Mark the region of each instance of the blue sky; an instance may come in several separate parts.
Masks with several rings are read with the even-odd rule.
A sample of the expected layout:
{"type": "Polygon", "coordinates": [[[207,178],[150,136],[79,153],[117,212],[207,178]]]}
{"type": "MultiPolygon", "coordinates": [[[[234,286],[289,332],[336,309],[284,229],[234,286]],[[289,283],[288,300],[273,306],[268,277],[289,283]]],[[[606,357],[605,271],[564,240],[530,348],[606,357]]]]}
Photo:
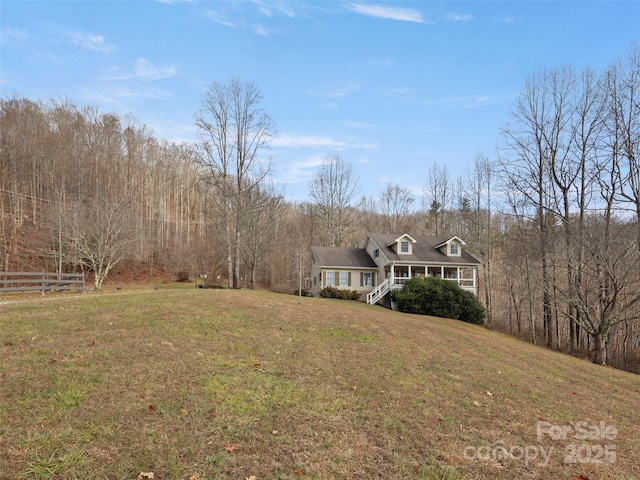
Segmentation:
{"type": "Polygon", "coordinates": [[[478,151],[492,157],[501,127],[508,119],[510,109],[527,76],[540,69],[572,64],[577,70],[589,66],[599,72],[640,40],[640,2],[514,2],[402,2],[324,1],[302,2],[236,1],[0,1],[0,6],[0,86],[2,98],[16,94],[32,99],[68,99],[80,106],[90,105],[122,115],[130,114],[151,128],[158,137],[178,142],[195,140],[194,114],[200,107],[203,93],[212,82],[225,82],[233,76],[256,83],[263,95],[262,106],[279,127],[270,152],[274,162],[274,177],[291,201],[308,200],[308,183],[325,157],[336,153],[353,166],[360,179],[361,193],[375,196],[391,182],[421,194],[430,166],[446,167],[452,179],[464,173],[478,151]]]}

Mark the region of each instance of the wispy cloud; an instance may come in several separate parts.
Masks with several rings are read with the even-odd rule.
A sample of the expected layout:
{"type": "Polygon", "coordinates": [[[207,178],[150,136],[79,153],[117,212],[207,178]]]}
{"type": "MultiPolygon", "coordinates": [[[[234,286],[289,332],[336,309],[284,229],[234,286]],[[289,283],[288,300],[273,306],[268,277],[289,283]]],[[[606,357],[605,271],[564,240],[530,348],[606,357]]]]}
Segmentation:
{"type": "Polygon", "coordinates": [[[4,45],[4,44],[17,43],[26,43],[29,39],[29,35],[25,30],[15,27],[7,26],[3,26],[0,30],[0,43],[4,45]]]}
{"type": "Polygon", "coordinates": [[[383,6],[379,5],[355,3],[348,3],[347,5],[350,10],[357,13],[384,19],[421,23],[428,23],[423,18],[421,13],[416,10],[408,8],[383,6]]]}
{"type": "Polygon", "coordinates": [[[140,58],[135,62],[134,72],[136,77],[148,80],[155,80],[162,79],[174,76],[176,73],[176,68],[172,65],[162,65],[158,66],[154,65],[144,58],[140,58]]]}
{"type": "Polygon", "coordinates": [[[390,88],[379,92],[383,95],[386,96],[391,96],[391,97],[407,95],[409,91],[406,87],[403,87],[399,88],[390,88]]]}
{"type": "Polygon", "coordinates": [[[253,3],[256,7],[260,13],[269,18],[274,17],[279,15],[288,17],[292,18],[300,16],[298,12],[297,12],[292,8],[293,4],[286,3],[282,2],[268,3],[258,0],[254,0],[253,3]]]}
{"type": "Polygon", "coordinates": [[[473,95],[469,96],[446,98],[434,100],[430,100],[424,103],[429,106],[440,105],[451,108],[461,108],[459,109],[475,108],[491,104],[495,101],[490,95],[473,95]]]}
{"type": "Polygon", "coordinates": [[[445,14],[445,20],[451,22],[464,22],[469,21],[473,19],[473,16],[469,14],[465,14],[451,13],[452,12],[445,14]]]}
{"type": "Polygon", "coordinates": [[[322,92],[320,91],[314,91],[310,90],[306,91],[307,95],[316,96],[327,98],[340,98],[345,97],[357,91],[358,87],[354,85],[349,85],[347,86],[338,88],[334,90],[330,90],[322,92]]]}
{"type": "Polygon", "coordinates": [[[394,62],[392,60],[388,59],[373,59],[368,62],[369,66],[378,67],[389,67],[394,66],[394,62]]]}
{"type": "Polygon", "coordinates": [[[86,49],[103,53],[108,53],[115,50],[115,46],[106,42],[104,36],[97,34],[88,34],[80,32],[72,32],[67,34],[67,36],[70,42],[86,49]]]}
{"type": "Polygon", "coordinates": [[[281,134],[273,139],[272,145],[276,147],[280,147],[297,148],[304,147],[321,148],[325,147],[338,148],[342,148],[347,147],[346,142],[340,141],[330,137],[307,135],[281,134]]]}
{"type": "Polygon", "coordinates": [[[207,10],[205,14],[206,18],[215,22],[221,25],[233,28],[233,27],[237,26],[232,22],[223,17],[221,13],[211,10],[207,10]]]}
{"type": "Polygon", "coordinates": [[[129,102],[133,100],[164,100],[171,98],[171,94],[163,90],[152,88],[131,88],[120,86],[112,86],[108,88],[100,88],[99,90],[94,88],[81,87],[80,91],[83,97],[88,99],[92,102],[115,104],[120,104],[124,101],[129,102]]]}
{"type": "Polygon", "coordinates": [[[307,183],[312,179],[316,172],[318,167],[321,166],[326,159],[326,154],[322,153],[318,153],[312,155],[301,161],[296,162],[283,166],[276,174],[275,182],[279,184],[294,184],[307,183]]]}
{"type": "Polygon", "coordinates": [[[512,24],[516,22],[515,18],[505,13],[503,13],[499,15],[493,17],[494,22],[506,25],[508,25],[512,24]]]}
{"type": "Polygon", "coordinates": [[[258,24],[254,24],[251,29],[252,29],[253,33],[260,36],[268,36],[270,35],[270,31],[264,25],[258,24]]]}
{"type": "Polygon", "coordinates": [[[350,120],[346,120],[340,123],[342,124],[340,125],[351,128],[366,129],[373,128],[374,126],[373,124],[366,122],[356,121],[350,120]]]}

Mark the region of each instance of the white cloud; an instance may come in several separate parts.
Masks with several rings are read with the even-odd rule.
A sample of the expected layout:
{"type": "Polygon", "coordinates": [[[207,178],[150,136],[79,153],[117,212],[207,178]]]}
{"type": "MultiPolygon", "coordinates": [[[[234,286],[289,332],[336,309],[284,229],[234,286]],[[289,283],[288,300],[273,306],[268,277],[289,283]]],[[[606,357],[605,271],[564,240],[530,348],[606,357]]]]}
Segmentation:
{"type": "Polygon", "coordinates": [[[154,65],[144,58],[141,58],[136,61],[134,68],[135,76],[141,78],[149,80],[155,80],[167,78],[175,75],[177,69],[172,65],[164,65],[158,66],[154,65]]]}
{"type": "Polygon", "coordinates": [[[80,32],[73,32],[68,34],[67,35],[69,41],[86,49],[104,53],[108,53],[115,50],[115,46],[107,43],[102,35],[96,34],[87,34],[80,32]]]}
{"type": "Polygon", "coordinates": [[[468,14],[447,13],[445,17],[445,20],[455,22],[464,22],[469,21],[473,19],[473,15],[468,14]]]}
{"type": "Polygon", "coordinates": [[[84,97],[93,102],[115,104],[122,104],[123,101],[130,102],[133,100],[164,100],[171,98],[171,94],[161,90],[149,88],[142,89],[138,88],[134,89],[121,86],[97,89],[81,87],[80,91],[84,97]]]}
{"type": "Polygon", "coordinates": [[[515,18],[505,13],[502,14],[497,16],[495,16],[493,20],[497,23],[508,25],[512,24],[516,22],[515,18]]]}
{"type": "Polygon", "coordinates": [[[330,137],[326,137],[307,135],[283,134],[274,138],[272,144],[275,147],[299,148],[301,147],[324,148],[322,147],[341,148],[347,147],[346,143],[342,141],[336,140],[330,137]]]}
{"type": "Polygon", "coordinates": [[[488,95],[471,95],[471,96],[447,98],[429,101],[425,102],[426,105],[441,105],[446,107],[467,109],[468,108],[473,108],[488,105],[494,103],[494,99],[488,95]]]}
{"type": "Polygon", "coordinates": [[[205,15],[206,17],[207,18],[221,25],[234,28],[236,25],[222,17],[220,13],[212,10],[208,10],[205,15]]]}
{"type": "Polygon", "coordinates": [[[369,65],[375,67],[389,67],[394,66],[394,62],[392,60],[388,59],[373,59],[369,61],[369,65]]]}
{"type": "Polygon", "coordinates": [[[5,26],[0,29],[0,43],[4,45],[4,44],[17,43],[24,43],[28,41],[29,37],[28,33],[24,30],[16,27],[5,26]]]}
{"type": "Polygon", "coordinates": [[[299,15],[291,8],[292,4],[287,4],[280,2],[267,4],[267,3],[257,0],[252,1],[260,13],[269,18],[279,15],[283,15],[290,18],[298,17],[299,15]]]}
{"type": "Polygon", "coordinates": [[[405,87],[401,87],[403,88],[392,88],[379,92],[383,95],[388,96],[399,96],[406,95],[411,92],[405,87]]]}
{"type": "Polygon", "coordinates": [[[356,121],[350,120],[345,120],[340,124],[346,127],[353,128],[360,128],[364,129],[373,128],[374,126],[375,125],[367,122],[356,121]]]}
{"type": "Polygon", "coordinates": [[[255,24],[252,26],[252,30],[256,35],[263,36],[268,36],[270,33],[268,29],[264,26],[260,24],[255,24]]]}
{"type": "Polygon", "coordinates": [[[326,159],[326,154],[315,154],[303,160],[286,165],[277,172],[275,180],[276,183],[285,185],[288,184],[297,184],[309,182],[315,174],[318,167],[321,166],[326,159]]]}
{"type": "Polygon", "coordinates": [[[427,23],[423,18],[421,13],[418,11],[413,9],[397,7],[390,7],[370,4],[348,3],[348,7],[354,12],[374,17],[393,20],[404,21],[419,23],[427,23]]]}
{"type": "Polygon", "coordinates": [[[314,91],[306,91],[307,95],[316,96],[327,98],[338,98],[345,97],[357,91],[358,87],[354,85],[347,85],[349,86],[342,87],[334,90],[322,92],[314,91]]]}

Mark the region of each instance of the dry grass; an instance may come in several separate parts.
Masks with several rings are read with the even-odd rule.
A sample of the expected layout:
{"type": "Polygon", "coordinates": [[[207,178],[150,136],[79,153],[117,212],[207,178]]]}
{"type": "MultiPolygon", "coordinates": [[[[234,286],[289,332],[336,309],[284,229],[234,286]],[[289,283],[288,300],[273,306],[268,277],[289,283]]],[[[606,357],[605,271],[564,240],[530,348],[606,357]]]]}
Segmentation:
{"type": "Polygon", "coordinates": [[[360,479],[428,479],[535,478],[640,479],[640,377],[548,351],[483,328],[449,320],[407,315],[353,302],[303,298],[262,292],[188,289],[162,284],[159,290],[133,288],[54,300],[0,305],[0,478],[134,479],[142,472],[154,472],[156,479],[360,479]],[[615,439],[576,439],[577,426],[594,429],[602,423],[617,428],[615,439]],[[537,438],[538,421],[572,430],[565,439],[537,438]],[[517,457],[526,451],[529,458],[493,458],[498,446],[503,446],[517,457]],[[541,456],[530,458],[543,450],[551,455],[547,464],[541,456]],[[613,463],[595,463],[596,457],[611,458],[613,463]],[[574,444],[576,464],[562,462],[570,458],[574,444]]]}

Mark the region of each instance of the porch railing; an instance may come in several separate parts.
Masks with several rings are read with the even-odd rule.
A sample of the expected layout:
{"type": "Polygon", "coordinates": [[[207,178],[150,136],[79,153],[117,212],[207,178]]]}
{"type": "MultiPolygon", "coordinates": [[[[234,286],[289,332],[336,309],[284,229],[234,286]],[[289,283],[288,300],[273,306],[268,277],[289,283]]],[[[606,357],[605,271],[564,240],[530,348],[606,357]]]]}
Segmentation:
{"type": "Polygon", "coordinates": [[[386,279],[381,283],[377,287],[367,294],[366,301],[369,304],[375,304],[389,292],[391,287],[392,283],[390,279],[386,279]]]}

